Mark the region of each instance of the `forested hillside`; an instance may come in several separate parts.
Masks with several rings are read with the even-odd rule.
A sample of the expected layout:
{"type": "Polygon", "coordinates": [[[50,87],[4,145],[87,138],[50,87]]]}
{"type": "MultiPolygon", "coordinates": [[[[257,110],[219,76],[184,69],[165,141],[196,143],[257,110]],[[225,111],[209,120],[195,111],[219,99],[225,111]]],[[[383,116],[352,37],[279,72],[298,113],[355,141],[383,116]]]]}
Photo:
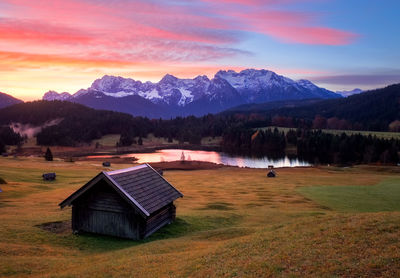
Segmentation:
{"type": "Polygon", "coordinates": [[[148,133],[151,126],[148,119],[137,117],[122,113],[109,111],[92,109],[79,104],[60,101],[37,101],[33,102],[23,103],[8,107],[0,110],[0,125],[6,125],[13,123],[29,124],[33,126],[43,126],[43,128],[37,135],[37,143],[41,145],[65,145],[70,146],[75,145],[81,142],[89,142],[94,139],[97,139],[106,134],[117,133],[121,133],[128,129],[135,136],[142,136],[148,133]],[[58,124],[48,126],[44,125],[54,120],[59,120],[58,124]]]}
{"type": "Polygon", "coordinates": [[[295,121],[301,120],[301,122],[309,127],[318,128],[345,129],[388,131],[400,131],[400,121],[396,126],[396,121],[400,120],[400,84],[395,84],[382,89],[378,89],[345,98],[325,100],[308,104],[304,102],[293,102],[291,107],[287,107],[289,103],[282,103],[282,106],[277,108],[270,104],[259,104],[234,108],[229,110],[224,114],[257,114],[263,117],[267,120],[276,121],[272,124],[283,126],[299,127],[295,121]]]}

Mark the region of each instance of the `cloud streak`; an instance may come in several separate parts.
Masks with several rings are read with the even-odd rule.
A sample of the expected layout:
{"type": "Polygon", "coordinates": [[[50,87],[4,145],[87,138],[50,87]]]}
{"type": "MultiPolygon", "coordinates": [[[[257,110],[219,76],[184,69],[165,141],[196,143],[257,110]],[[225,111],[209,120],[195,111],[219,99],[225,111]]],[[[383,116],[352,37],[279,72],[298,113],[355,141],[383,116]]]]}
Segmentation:
{"type": "Polygon", "coordinates": [[[326,84],[341,85],[364,86],[378,86],[386,84],[400,83],[400,72],[395,72],[391,73],[386,73],[364,74],[358,74],[338,75],[334,75],[316,76],[311,78],[313,81],[326,84]]]}

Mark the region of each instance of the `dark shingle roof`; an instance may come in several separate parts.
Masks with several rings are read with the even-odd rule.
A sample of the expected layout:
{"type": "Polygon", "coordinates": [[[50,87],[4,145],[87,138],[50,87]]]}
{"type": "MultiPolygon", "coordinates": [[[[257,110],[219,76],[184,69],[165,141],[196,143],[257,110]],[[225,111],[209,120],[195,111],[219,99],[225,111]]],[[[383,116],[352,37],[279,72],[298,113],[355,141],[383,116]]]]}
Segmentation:
{"type": "Polygon", "coordinates": [[[130,168],[108,172],[105,173],[114,181],[145,210],[150,214],[175,200],[183,195],[170,184],[151,167],[147,164],[142,165],[130,168]]]}
{"type": "Polygon", "coordinates": [[[180,197],[184,196],[168,182],[155,170],[149,164],[146,164],[124,169],[107,172],[102,172],[59,204],[62,208],[67,205],[71,205],[73,201],[103,178],[107,179],[112,186],[126,199],[139,209],[143,214],[147,216],[180,197]]]}

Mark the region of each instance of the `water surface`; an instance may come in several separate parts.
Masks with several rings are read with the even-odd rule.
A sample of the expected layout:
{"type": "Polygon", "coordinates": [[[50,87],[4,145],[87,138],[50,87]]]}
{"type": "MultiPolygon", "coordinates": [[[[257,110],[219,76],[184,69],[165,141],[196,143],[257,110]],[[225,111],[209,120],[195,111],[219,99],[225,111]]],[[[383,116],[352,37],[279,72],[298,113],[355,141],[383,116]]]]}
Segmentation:
{"type": "Polygon", "coordinates": [[[260,157],[247,157],[236,155],[231,155],[221,152],[192,150],[174,149],[164,149],[149,153],[136,153],[123,155],[120,157],[133,157],[137,158],[139,163],[164,162],[175,161],[180,160],[184,157],[185,160],[190,160],[203,161],[232,166],[256,168],[267,168],[269,164],[277,168],[282,167],[287,167],[310,166],[308,162],[297,160],[299,159],[289,159],[287,156],[277,159],[268,158],[267,156],[259,158],[260,157]]]}

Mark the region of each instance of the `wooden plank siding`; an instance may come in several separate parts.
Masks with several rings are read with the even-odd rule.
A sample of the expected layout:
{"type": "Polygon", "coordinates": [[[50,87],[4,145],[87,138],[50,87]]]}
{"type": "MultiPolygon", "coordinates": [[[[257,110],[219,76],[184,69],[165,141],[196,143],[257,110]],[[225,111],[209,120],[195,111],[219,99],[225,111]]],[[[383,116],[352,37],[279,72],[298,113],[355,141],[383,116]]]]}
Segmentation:
{"type": "Polygon", "coordinates": [[[73,203],[72,212],[72,229],[75,231],[82,231],[107,235],[111,235],[125,238],[136,239],[140,239],[140,225],[143,221],[131,206],[128,206],[124,200],[111,188],[102,180],[95,186],[89,190],[79,199],[73,203]]]}
{"type": "Polygon", "coordinates": [[[176,212],[176,208],[172,203],[169,204],[158,211],[154,213],[148,218],[146,220],[146,226],[145,233],[143,237],[147,237],[163,226],[172,223],[175,219],[176,212]]]}

